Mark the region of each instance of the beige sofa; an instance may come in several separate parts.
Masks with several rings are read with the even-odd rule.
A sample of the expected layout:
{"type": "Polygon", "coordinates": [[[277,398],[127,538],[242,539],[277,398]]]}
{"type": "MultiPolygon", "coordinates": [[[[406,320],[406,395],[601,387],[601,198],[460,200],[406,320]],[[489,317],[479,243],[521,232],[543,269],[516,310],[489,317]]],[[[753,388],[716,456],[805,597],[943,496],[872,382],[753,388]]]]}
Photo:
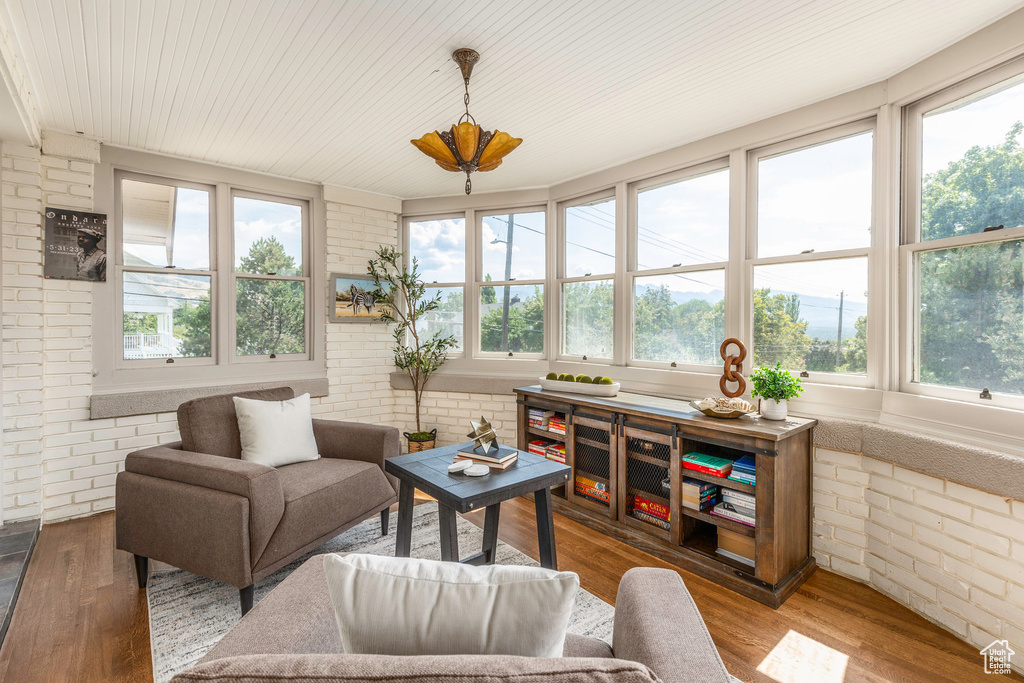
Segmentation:
{"type": "MultiPolygon", "coordinates": [[[[321,459],[274,468],[242,460],[239,431],[231,393],[189,401],[178,408],[178,424],[182,442],[131,452],[116,480],[116,547],[134,554],[140,588],[146,585],[149,557],[239,588],[243,616],[252,606],[254,583],[369,517],[381,513],[383,534],[387,530],[387,508],[397,500],[397,481],[383,472],[384,460],[400,453],[399,433],[396,428],[313,419],[313,429],[321,459]]],[[[292,389],[285,387],[234,394],[258,400],[284,400],[294,397],[292,389]]]]}
{"type": "Polygon", "coordinates": [[[496,683],[501,680],[519,683],[689,683],[725,683],[730,680],[697,608],[677,572],[651,568],[633,568],[622,577],[616,600],[613,645],[585,636],[568,635],[561,660],[506,656],[391,656],[342,654],[341,642],[327,590],[322,557],[312,557],[284,581],[233,627],[196,666],[175,676],[172,683],[273,681],[331,683],[496,683]]]}

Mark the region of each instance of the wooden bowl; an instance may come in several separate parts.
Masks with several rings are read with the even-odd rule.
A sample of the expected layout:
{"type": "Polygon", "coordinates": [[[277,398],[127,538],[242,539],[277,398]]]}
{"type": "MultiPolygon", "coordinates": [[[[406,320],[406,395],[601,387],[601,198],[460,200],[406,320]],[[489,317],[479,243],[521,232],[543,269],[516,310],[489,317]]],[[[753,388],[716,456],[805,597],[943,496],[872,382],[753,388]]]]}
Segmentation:
{"type": "Polygon", "coordinates": [[[756,412],[756,409],[747,410],[725,409],[712,408],[706,409],[700,408],[697,401],[690,401],[690,405],[697,410],[708,416],[723,419],[733,419],[756,412]]]}

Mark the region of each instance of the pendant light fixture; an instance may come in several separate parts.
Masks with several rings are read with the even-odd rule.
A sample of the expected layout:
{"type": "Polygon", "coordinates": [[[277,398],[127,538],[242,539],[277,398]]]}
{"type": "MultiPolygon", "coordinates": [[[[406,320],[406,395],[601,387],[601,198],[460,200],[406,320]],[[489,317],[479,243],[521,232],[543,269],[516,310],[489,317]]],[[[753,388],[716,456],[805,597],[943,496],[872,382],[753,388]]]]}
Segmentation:
{"type": "Polygon", "coordinates": [[[453,59],[459,66],[463,75],[465,90],[464,100],[466,111],[449,131],[427,133],[419,139],[409,141],[426,155],[434,159],[438,166],[450,172],[464,172],[466,176],[465,193],[470,194],[472,189],[470,175],[475,171],[487,172],[497,168],[502,162],[503,158],[521,144],[522,140],[500,131],[483,131],[469,112],[470,98],[468,88],[472,71],[479,58],[479,52],[463,47],[452,54],[453,59]]]}

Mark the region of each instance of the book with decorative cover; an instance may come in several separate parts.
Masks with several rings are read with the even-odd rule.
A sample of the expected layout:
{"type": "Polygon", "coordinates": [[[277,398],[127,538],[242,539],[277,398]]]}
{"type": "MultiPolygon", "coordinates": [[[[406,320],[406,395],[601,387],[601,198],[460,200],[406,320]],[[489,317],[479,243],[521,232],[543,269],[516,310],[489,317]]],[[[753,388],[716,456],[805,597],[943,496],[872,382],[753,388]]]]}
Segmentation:
{"type": "Polygon", "coordinates": [[[728,459],[695,452],[691,452],[682,456],[682,467],[723,477],[727,477],[732,470],[733,465],[733,461],[728,459]]]}
{"type": "Polygon", "coordinates": [[[502,463],[512,458],[517,457],[518,452],[514,449],[504,446],[499,445],[496,450],[493,449],[488,452],[479,447],[468,449],[460,449],[457,455],[465,458],[485,462],[502,463]]]}

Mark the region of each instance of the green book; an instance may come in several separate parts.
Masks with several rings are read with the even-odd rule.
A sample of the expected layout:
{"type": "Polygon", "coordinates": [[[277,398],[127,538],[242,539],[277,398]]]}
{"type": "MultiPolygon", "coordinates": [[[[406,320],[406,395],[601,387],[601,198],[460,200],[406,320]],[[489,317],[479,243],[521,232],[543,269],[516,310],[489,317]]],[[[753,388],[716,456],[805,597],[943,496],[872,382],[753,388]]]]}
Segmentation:
{"type": "Polygon", "coordinates": [[[728,466],[731,468],[733,461],[729,459],[713,456],[696,452],[690,452],[681,457],[683,461],[693,463],[714,470],[721,470],[728,466]]]}

